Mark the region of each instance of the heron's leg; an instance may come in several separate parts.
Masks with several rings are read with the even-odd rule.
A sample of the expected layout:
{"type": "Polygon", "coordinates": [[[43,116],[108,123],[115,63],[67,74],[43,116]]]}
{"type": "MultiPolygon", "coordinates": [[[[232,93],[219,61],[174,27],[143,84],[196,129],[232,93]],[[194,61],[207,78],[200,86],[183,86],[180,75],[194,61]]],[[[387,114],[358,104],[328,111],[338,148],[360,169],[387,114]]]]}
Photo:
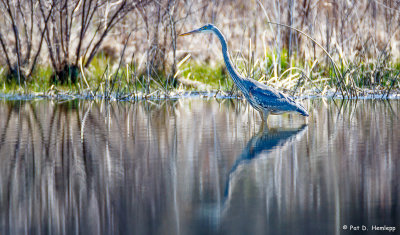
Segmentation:
{"type": "Polygon", "coordinates": [[[269,127],[268,126],[268,120],[269,112],[267,111],[263,111],[265,112],[260,112],[260,115],[262,119],[261,129],[260,130],[261,132],[268,131],[269,127]]]}

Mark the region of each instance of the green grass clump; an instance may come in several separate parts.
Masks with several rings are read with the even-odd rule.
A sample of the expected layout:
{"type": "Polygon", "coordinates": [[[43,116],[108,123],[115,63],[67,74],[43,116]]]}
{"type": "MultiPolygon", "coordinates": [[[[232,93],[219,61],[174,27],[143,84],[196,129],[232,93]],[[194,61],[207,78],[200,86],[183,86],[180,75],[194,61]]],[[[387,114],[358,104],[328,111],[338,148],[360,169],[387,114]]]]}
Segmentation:
{"type": "Polygon", "coordinates": [[[218,89],[220,88],[225,89],[231,87],[233,83],[226,71],[225,65],[220,63],[214,66],[209,65],[201,63],[190,62],[183,65],[179,68],[180,72],[180,76],[186,79],[196,81],[210,86],[214,89],[218,89]]]}

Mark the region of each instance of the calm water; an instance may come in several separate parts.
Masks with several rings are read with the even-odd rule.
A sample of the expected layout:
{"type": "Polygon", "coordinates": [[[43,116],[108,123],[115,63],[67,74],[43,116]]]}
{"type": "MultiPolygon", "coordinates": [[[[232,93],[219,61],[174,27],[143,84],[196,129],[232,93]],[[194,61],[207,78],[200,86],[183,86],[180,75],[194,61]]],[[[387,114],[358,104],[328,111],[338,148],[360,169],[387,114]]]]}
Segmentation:
{"type": "MultiPolygon", "coordinates": [[[[396,226],[396,232],[400,231],[400,118],[400,100],[378,101],[309,100],[304,102],[310,113],[309,119],[296,115],[271,116],[268,129],[260,130],[261,119],[245,102],[233,100],[188,100],[127,103],[113,103],[78,101],[59,103],[51,101],[0,101],[0,234],[236,234],[350,234],[349,229],[364,225],[371,232],[373,227],[396,226]]],[[[387,230],[376,234],[390,234],[387,230]]]]}

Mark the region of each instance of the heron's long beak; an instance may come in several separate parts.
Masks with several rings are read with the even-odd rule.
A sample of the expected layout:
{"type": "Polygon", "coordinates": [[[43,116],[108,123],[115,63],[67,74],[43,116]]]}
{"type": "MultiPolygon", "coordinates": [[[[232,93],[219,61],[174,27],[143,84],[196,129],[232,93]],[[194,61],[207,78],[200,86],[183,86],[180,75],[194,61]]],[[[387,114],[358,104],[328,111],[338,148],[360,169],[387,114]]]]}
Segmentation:
{"type": "Polygon", "coordinates": [[[200,32],[200,29],[196,29],[196,30],[191,31],[178,35],[181,36],[186,36],[191,34],[200,32]]]}

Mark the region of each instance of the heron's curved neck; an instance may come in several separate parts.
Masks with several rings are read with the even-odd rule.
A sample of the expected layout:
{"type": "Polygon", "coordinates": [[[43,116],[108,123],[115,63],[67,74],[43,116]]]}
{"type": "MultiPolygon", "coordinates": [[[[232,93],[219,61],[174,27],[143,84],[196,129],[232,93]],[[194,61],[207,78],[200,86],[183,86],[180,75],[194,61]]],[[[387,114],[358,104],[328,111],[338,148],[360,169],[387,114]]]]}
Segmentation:
{"type": "Polygon", "coordinates": [[[227,47],[226,39],[225,38],[219,29],[215,28],[212,31],[217,35],[220,41],[222,48],[222,50],[224,61],[226,65],[226,67],[229,73],[236,85],[240,88],[242,87],[243,78],[241,77],[235,69],[230,59],[227,47]]]}

